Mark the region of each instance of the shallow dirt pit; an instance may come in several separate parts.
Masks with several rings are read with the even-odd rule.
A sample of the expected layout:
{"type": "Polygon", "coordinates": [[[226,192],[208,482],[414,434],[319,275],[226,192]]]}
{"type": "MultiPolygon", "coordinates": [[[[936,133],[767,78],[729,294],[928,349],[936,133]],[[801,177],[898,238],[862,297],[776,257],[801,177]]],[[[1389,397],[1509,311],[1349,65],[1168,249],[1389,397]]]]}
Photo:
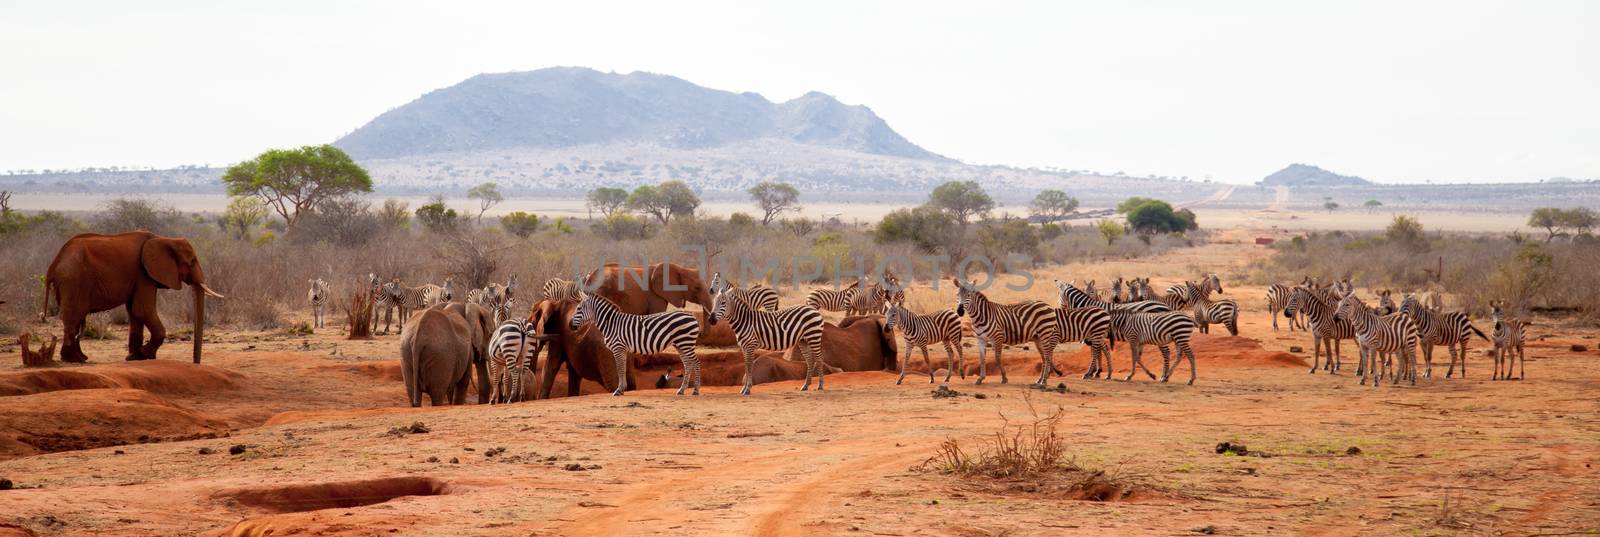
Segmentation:
{"type": "Polygon", "coordinates": [[[244,379],[243,375],[215,367],[169,360],[152,360],[131,362],[82,365],[65,365],[51,368],[19,370],[0,373],[0,397],[25,395],[64,390],[106,388],[130,388],[165,394],[194,394],[236,389],[244,379]]]}
{"type": "Polygon", "coordinates": [[[225,423],[206,414],[171,403],[147,391],[132,389],[79,389],[0,398],[0,459],[39,454],[154,441],[175,440],[211,437],[229,430],[225,423]]]}
{"type": "Polygon", "coordinates": [[[386,502],[400,497],[415,496],[436,496],[450,493],[452,489],[448,482],[428,477],[412,477],[408,476],[355,481],[240,488],[220,491],[212,495],[214,499],[277,513],[300,512],[324,509],[358,507],[386,502]]]}

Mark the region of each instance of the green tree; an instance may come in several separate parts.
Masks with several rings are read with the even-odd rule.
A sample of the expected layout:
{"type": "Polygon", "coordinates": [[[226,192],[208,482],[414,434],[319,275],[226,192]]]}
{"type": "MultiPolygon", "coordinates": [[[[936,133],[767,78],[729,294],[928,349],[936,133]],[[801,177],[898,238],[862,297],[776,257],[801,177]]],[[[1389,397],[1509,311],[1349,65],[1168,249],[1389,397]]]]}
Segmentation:
{"type": "Polygon", "coordinates": [[[430,203],[420,206],[415,212],[416,218],[428,230],[435,233],[442,233],[455,230],[459,216],[455,210],[446,206],[443,196],[435,195],[430,199],[430,203]]]}
{"type": "Polygon", "coordinates": [[[1062,190],[1043,190],[1032,201],[1030,208],[1032,214],[1041,218],[1046,222],[1054,222],[1063,219],[1078,208],[1079,200],[1068,195],[1062,190]]]}
{"type": "Polygon", "coordinates": [[[1125,214],[1140,206],[1150,202],[1157,202],[1161,201],[1152,198],[1138,197],[1129,197],[1115,208],[1115,212],[1119,214],[1125,214]]]}
{"type": "Polygon", "coordinates": [[[306,146],[296,149],[275,149],[264,152],[254,159],[238,163],[230,167],[221,178],[230,196],[252,195],[258,197],[280,215],[292,230],[303,214],[311,211],[324,200],[349,194],[372,192],[372,182],[368,174],[343,151],[331,145],[324,144],[319,146],[306,146]]]}
{"type": "Polygon", "coordinates": [[[601,212],[603,217],[609,217],[616,211],[624,206],[629,197],[629,192],[621,188],[599,187],[588,192],[586,200],[589,209],[601,212]]]}
{"type": "Polygon", "coordinates": [[[927,252],[934,252],[951,245],[960,235],[957,222],[953,216],[936,208],[926,206],[922,207],[897,209],[884,216],[879,222],[874,230],[874,240],[880,244],[908,242],[927,252]]]}
{"type": "Polygon", "coordinates": [[[1373,199],[1369,199],[1362,204],[1367,209],[1369,213],[1375,211],[1379,207],[1383,205],[1380,201],[1373,199]]]}
{"type": "Polygon", "coordinates": [[[735,212],[729,216],[728,220],[729,224],[735,227],[747,227],[755,225],[755,220],[751,215],[741,212],[735,212]]]}
{"type": "Polygon", "coordinates": [[[1009,254],[1025,254],[1034,258],[1038,258],[1041,239],[1035,227],[1029,225],[1027,221],[1019,218],[1008,218],[1002,221],[984,220],[977,229],[976,236],[978,242],[990,259],[1000,260],[1009,254]]]}
{"type": "Polygon", "coordinates": [[[1396,215],[1385,230],[1385,236],[1389,241],[1406,246],[1414,250],[1421,250],[1426,248],[1427,244],[1423,225],[1415,218],[1405,215],[1396,215]]]}
{"type": "Polygon", "coordinates": [[[1323,206],[1326,210],[1331,213],[1339,208],[1341,206],[1336,202],[1328,201],[1323,204],[1323,206]]]}
{"type": "Polygon", "coordinates": [[[1597,221],[1597,217],[1595,211],[1586,207],[1578,207],[1565,210],[1561,212],[1560,221],[1563,227],[1571,233],[1576,235],[1589,233],[1596,225],[1597,221]]]}
{"type": "Polygon", "coordinates": [[[1125,231],[1124,225],[1109,219],[1099,221],[1097,228],[1101,236],[1106,239],[1108,246],[1112,245],[1124,235],[1125,231]]]}
{"type": "Polygon", "coordinates": [[[790,184],[782,182],[762,182],[750,188],[747,192],[764,213],[762,225],[767,226],[782,212],[799,210],[798,202],[799,194],[798,190],[790,184]]]}
{"type": "Polygon", "coordinates": [[[689,187],[683,181],[671,180],[654,186],[642,185],[636,188],[627,198],[626,205],[628,209],[654,217],[664,226],[669,223],[672,218],[692,215],[701,202],[689,187]]]}
{"type": "Polygon", "coordinates": [[[1531,213],[1527,224],[1533,227],[1544,228],[1547,232],[1547,237],[1545,242],[1550,242],[1563,228],[1563,214],[1561,209],[1552,207],[1542,207],[1536,209],[1531,213]]]}
{"type": "Polygon", "coordinates": [[[937,186],[930,194],[927,205],[942,210],[951,216],[961,227],[965,227],[970,217],[987,213],[994,208],[995,203],[976,181],[950,181],[937,186]]]}
{"type": "Polygon", "coordinates": [[[485,182],[469,189],[466,195],[471,199],[475,199],[479,201],[480,207],[480,211],[477,216],[477,220],[480,224],[484,213],[495,205],[504,201],[504,197],[498,190],[497,182],[485,182]]]}
{"type": "Polygon", "coordinates": [[[1184,232],[1198,227],[1192,212],[1187,210],[1175,212],[1169,204],[1163,201],[1155,200],[1149,200],[1129,210],[1126,214],[1127,223],[1134,231],[1142,235],[1184,232]]]}
{"type": "Polygon", "coordinates": [[[231,235],[236,239],[249,240],[251,231],[265,219],[267,212],[265,205],[257,198],[253,196],[234,196],[224,212],[224,220],[231,235]]]}
{"type": "Polygon", "coordinates": [[[540,226],[540,218],[535,214],[519,211],[515,211],[502,216],[500,222],[503,228],[508,232],[520,238],[527,238],[537,232],[540,226]]]}

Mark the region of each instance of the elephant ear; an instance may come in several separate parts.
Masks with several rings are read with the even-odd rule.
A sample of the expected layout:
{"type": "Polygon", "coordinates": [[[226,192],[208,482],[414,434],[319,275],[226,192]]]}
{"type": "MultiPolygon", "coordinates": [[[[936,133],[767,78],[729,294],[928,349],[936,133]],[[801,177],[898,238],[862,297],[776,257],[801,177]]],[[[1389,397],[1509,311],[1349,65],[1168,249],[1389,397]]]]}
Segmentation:
{"type": "Polygon", "coordinates": [[[175,239],[153,238],[146,241],[142,247],[141,255],[142,265],[146,274],[158,283],[159,287],[167,289],[180,289],[182,284],[177,253],[174,243],[175,239]]]}
{"type": "Polygon", "coordinates": [[[678,273],[675,266],[665,263],[658,263],[650,266],[649,279],[649,284],[651,292],[668,302],[675,307],[682,308],[686,305],[687,289],[676,289],[682,287],[687,287],[682,275],[678,273]],[[670,274],[671,280],[667,280],[670,274]],[[674,289],[669,289],[669,285],[674,289]]]}

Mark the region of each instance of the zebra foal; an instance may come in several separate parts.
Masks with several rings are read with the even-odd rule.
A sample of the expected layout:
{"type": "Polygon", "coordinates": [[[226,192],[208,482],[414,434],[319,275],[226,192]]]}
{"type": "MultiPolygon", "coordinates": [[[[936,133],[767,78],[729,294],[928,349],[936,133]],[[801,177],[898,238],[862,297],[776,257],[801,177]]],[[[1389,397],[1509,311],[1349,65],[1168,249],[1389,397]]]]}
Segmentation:
{"type": "Polygon", "coordinates": [[[886,317],[885,329],[891,331],[898,327],[905,343],[905,353],[899,364],[900,372],[896,384],[902,384],[914,348],[920,348],[931,384],[936,380],[929,355],[928,345],[938,342],[947,351],[947,375],[943,382],[948,382],[959,365],[963,380],[965,363],[962,347],[963,331],[959,318],[954,311],[948,309],[921,316],[911,312],[904,305],[905,293],[897,291],[889,295],[886,317]]]}
{"type": "Polygon", "coordinates": [[[1512,365],[1520,361],[1521,367],[1517,379],[1525,379],[1525,327],[1529,324],[1517,319],[1504,317],[1503,301],[1491,302],[1494,325],[1493,335],[1495,370],[1492,380],[1511,380],[1512,365]],[[1501,374],[1502,360],[1505,365],[1505,372],[1501,374]]]}

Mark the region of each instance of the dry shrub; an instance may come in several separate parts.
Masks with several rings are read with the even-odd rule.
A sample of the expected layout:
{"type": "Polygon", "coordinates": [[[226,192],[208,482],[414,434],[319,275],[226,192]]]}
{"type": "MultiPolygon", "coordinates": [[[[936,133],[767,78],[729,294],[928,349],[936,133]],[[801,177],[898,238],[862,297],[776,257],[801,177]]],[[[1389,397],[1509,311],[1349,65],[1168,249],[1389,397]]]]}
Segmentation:
{"type": "Polygon", "coordinates": [[[348,339],[371,339],[372,303],[370,289],[361,288],[353,292],[349,301],[344,304],[348,323],[348,339]]]}
{"type": "Polygon", "coordinates": [[[1061,407],[1048,416],[1040,416],[1029,402],[1032,419],[1024,423],[1014,424],[1002,415],[1002,428],[979,441],[978,452],[971,452],[956,439],[945,439],[934,455],[911,469],[918,472],[930,472],[963,477],[959,482],[962,486],[993,493],[1019,493],[1057,498],[1096,501],[1116,501],[1130,498],[1149,489],[1120,472],[1086,468],[1069,455],[1066,442],[1057,429],[1065,415],[1061,407]]]}
{"type": "Polygon", "coordinates": [[[40,367],[49,366],[55,363],[53,358],[59,338],[52,334],[47,342],[41,340],[41,346],[37,351],[30,349],[30,340],[33,334],[25,332],[18,337],[22,359],[22,364],[26,367],[40,367]]]}

